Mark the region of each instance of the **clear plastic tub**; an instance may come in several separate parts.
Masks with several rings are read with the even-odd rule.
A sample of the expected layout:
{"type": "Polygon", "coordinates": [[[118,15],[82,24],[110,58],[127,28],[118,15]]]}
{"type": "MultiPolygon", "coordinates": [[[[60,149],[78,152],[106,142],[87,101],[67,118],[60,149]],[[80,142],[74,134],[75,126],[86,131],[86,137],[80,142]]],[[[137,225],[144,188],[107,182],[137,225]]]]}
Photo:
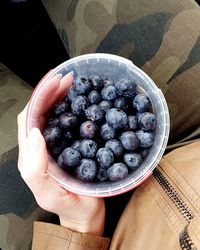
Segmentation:
{"type": "Polygon", "coordinates": [[[51,77],[57,74],[61,74],[63,76],[72,71],[74,75],[83,75],[88,76],[94,73],[101,75],[116,82],[122,78],[132,78],[143,91],[147,93],[153,105],[153,111],[157,118],[157,126],[155,132],[155,136],[154,143],[148,155],[145,159],[140,167],[134,172],[130,174],[123,180],[114,182],[96,183],[86,183],[74,178],[57,166],[53,159],[49,156],[50,163],[48,169],[48,174],[58,182],[65,189],[77,194],[96,197],[105,197],[117,195],[128,191],[139,185],[150,176],[152,172],[159,162],[166,148],[169,134],[169,129],[170,125],[168,107],[162,91],[160,90],[149,76],[136,66],[129,60],[119,56],[109,54],[98,53],[88,54],[73,58],[61,64],[47,74],[40,82],[33,93],[32,97],[31,97],[27,113],[27,134],[34,125],[34,119],[32,116],[33,111],[36,107],[35,106],[42,90],[44,89],[47,82],[51,77]]]}

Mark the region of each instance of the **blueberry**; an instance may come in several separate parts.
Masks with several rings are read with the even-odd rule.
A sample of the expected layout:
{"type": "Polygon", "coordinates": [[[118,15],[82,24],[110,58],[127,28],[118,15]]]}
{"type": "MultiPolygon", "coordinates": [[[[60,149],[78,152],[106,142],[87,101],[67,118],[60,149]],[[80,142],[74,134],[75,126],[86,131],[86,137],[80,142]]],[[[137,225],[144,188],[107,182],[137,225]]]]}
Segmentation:
{"type": "Polygon", "coordinates": [[[114,156],[119,157],[121,156],[123,152],[123,148],[121,142],[115,139],[111,139],[107,141],[105,145],[105,148],[109,149],[113,152],[114,156]]]}
{"type": "Polygon", "coordinates": [[[62,114],[59,119],[59,124],[61,128],[66,129],[72,129],[76,126],[78,125],[78,119],[72,114],[68,112],[63,114],[62,114]]]}
{"type": "Polygon", "coordinates": [[[139,145],[139,140],[135,133],[132,131],[125,131],[127,132],[123,132],[120,137],[120,140],[123,146],[126,150],[135,150],[139,145]]]}
{"type": "Polygon", "coordinates": [[[80,144],[80,145],[79,149],[83,156],[87,158],[91,158],[95,156],[97,151],[97,143],[94,141],[90,139],[83,139],[80,144]]]}
{"type": "Polygon", "coordinates": [[[43,135],[46,142],[48,146],[53,146],[61,139],[62,135],[61,129],[57,126],[53,127],[49,126],[45,128],[43,135]]]}
{"type": "Polygon", "coordinates": [[[103,88],[104,85],[103,80],[100,76],[95,74],[95,75],[90,76],[89,81],[91,82],[94,89],[99,89],[103,88]]]}
{"type": "Polygon", "coordinates": [[[54,127],[54,126],[58,126],[59,124],[59,118],[50,118],[48,121],[48,125],[54,127]]]}
{"type": "Polygon", "coordinates": [[[78,96],[78,92],[76,91],[74,87],[71,87],[68,92],[67,95],[68,101],[71,102],[78,96]]]}
{"type": "Polygon", "coordinates": [[[101,167],[106,169],[110,167],[114,162],[114,155],[112,151],[106,148],[100,148],[97,152],[96,157],[98,162],[101,167]]]}
{"type": "Polygon", "coordinates": [[[92,104],[92,105],[88,107],[85,111],[85,116],[86,114],[87,119],[91,120],[95,122],[95,121],[97,122],[101,122],[104,116],[104,114],[100,106],[95,104],[92,104]]]}
{"type": "Polygon", "coordinates": [[[66,165],[64,163],[62,154],[60,154],[57,160],[57,165],[62,168],[64,168],[66,165]]]}
{"type": "Polygon", "coordinates": [[[110,126],[106,123],[107,124],[102,125],[101,129],[100,127],[100,132],[102,139],[107,140],[114,138],[115,138],[116,134],[115,129],[110,126]]]}
{"type": "Polygon", "coordinates": [[[73,100],[71,104],[72,113],[75,115],[79,115],[84,114],[86,109],[87,109],[89,102],[88,104],[88,99],[84,96],[80,95],[78,96],[74,99],[73,100]]]}
{"type": "Polygon", "coordinates": [[[133,153],[128,153],[124,154],[124,163],[128,166],[130,170],[134,171],[140,166],[142,162],[142,158],[140,154],[135,152],[131,152],[133,153]]]}
{"type": "Polygon", "coordinates": [[[79,95],[80,94],[84,94],[88,93],[91,89],[92,85],[90,81],[85,77],[83,76],[79,76],[81,77],[76,77],[78,78],[74,79],[73,86],[79,95]]]}
{"type": "Polygon", "coordinates": [[[87,122],[82,123],[80,127],[80,136],[83,138],[94,138],[97,132],[97,128],[98,129],[96,124],[94,122],[90,121],[85,121],[87,122]]]}
{"type": "Polygon", "coordinates": [[[96,176],[97,181],[98,181],[102,182],[107,180],[108,179],[108,175],[106,169],[103,168],[99,168],[99,170],[96,176]]]}
{"type": "Polygon", "coordinates": [[[136,95],[137,87],[136,83],[132,80],[130,80],[122,79],[122,80],[116,83],[115,85],[117,93],[119,96],[128,97],[134,97],[136,95]]]}
{"type": "Polygon", "coordinates": [[[110,101],[107,101],[103,100],[103,101],[99,103],[99,105],[101,108],[105,113],[110,109],[111,109],[113,105],[112,104],[110,101]]]}
{"type": "Polygon", "coordinates": [[[52,154],[55,158],[57,158],[67,146],[69,144],[64,140],[62,141],[57,145],[54,146],[49,149],[52,154]]]}
{"type": "Polygon", "coordinates": [[[123,128],[128,122],[128,118],[126,114],[126,113],[119,109],[113,108],[109,110],[108,111],[106,115],[106,120],[108,124],[112,127],[116,129],[119,128],[123,128]]]}
{"type": "Polygon", "coordinates": [[[106,86],[102,89],[101,94],[102,98],[105,100],[109,101],[114,100],[117,96],[115,86],[111,85],[107,85],[109,86],[106,86]]]}
{"type": "Polygon", "coordinates": [[[100,102],[102,98],[99,92],[95,90],[93,90],[89,93],[88,98],[89,102],[92,104],[96,104],[100,103],[100,102]]]}
{"type": "Polygon", "coordinates": [[[110,79],[104,79],[103,84],[104,82],[104,87],[111,85],[115,86],[114,85],[114,84],[112,80],[110,79]]]}
{"type": "Polygon", "coordinates": [[[142,112],[148,111],[151,106],[151,103],[149,98],[146,94],[142,93],[141,93],[139,94],[138,94],[134,97],[133,102],[133,106],[137,111],[142,112]]]}
{"type": "Polygon", "coordinates": [[[146,158],[150,150],[151,149],[147,147],[145,148],[138,148],[138,152],[139,152],[142,158],[146,158]]]}
{"type": "Polygon", "coordinates": [[[114,103],[114,107],[120,109],[124,111],[127,111],[128,108],[128,104],[127,99],[126,99],[123,97],[118,97],[120,98],[115,99],[114,103]]]}
{"type": "Polygon", "coordinates": [[[153,133],[148,131],[138,130],[136,133],[137,138],[138,136],[139,142],[139,146],[143,148],[147,148],[152,146],[154,141],[154,135],[153,133]]]}
{"type": "Polygon", "coordinates": [[[147,112],[145,112],[139,116],[138,121],[139,127],[144,130],[153,130],[155,128],[157,120],[156,121],[156,117],[153,113],[147,112]]]}
{"type": "Polygon", "coordinates": [[[70,167],[75,167],[79,165],[80,165],[81,159],[81,154],[76,149],[69,147],[65,149],[64,149],[62,153],[62,156],[64,164],[70,167]]]}
{"type": "Polygon", "coordinates": [[[72,141],[74,138],[74,133],[71,131],[65,130],[63,133],[64,138],[65,138],[68,143],[72,141]]]}
{"type": "Polygon", "coordinates": [[[77,150],[79,150],[80,146],[81,140],[76,140],[72,143],[71,147],[77,150]]]}
{"type": "Polygon", "coordinates": [[[128,116],[128,124],[130,129],[133,130],[137,130],[138,128],[138,124],[137,117],[132,115],[130,116],[128,116]]]}
{"type": "Polygon", "coordinates": [[[55,104],[53,110],[54,114],[57,116],[59,116],[67,111],[68,107],[68,104],[66,102],[62,101],[60,101],[60,102],[55,104]]]}
{"type": "Polygon", "coordinates": [[[128,169],[126,165],[122,163],[116,163],[114,164],[109,168],[107,170],[108,177],[110,181],[115,181],[124,179],[128,174],[128,169]]]}
{"type": "Polygon", "coordinates": [[[90,182],[94,180],[97,173],[97,167],[96,162],[90,159],[82,159],[81,162],[81,164],[77,167],[75,171],[76,173],[77,178],[84,181],[88,181],[90,182]]]}

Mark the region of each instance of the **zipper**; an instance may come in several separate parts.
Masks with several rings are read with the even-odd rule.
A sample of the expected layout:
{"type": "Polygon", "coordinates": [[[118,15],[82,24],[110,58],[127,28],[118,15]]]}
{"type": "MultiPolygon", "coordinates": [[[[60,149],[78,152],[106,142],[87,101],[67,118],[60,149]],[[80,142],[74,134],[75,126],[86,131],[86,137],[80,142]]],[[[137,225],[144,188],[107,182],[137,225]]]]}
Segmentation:
{"type": "MultiPolygon", "coordinates": [[[[171,200],[178,210],[182,215],[188,223],[189,226],[190,221],[194,218],[194,214],[189,208],[186,203],[185,203],[181,197],[177,192],[172,185],[161,172],[157,169],[156,168],[153,172],[153,174],[156,180],[171,200]]],[[[186,226],[181,233],[179,237],[180,244],[182,249],[185,250],[195,250],[197,249],[194,245],[192,241],[188,232],[188,226],[186,226]]]]}

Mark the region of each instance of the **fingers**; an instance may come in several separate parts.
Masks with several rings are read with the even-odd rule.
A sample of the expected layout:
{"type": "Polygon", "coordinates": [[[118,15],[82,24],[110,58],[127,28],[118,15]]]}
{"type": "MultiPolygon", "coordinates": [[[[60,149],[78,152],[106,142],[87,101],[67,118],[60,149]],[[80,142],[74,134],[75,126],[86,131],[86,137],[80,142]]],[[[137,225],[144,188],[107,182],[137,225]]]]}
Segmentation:
{"type": "Polygon", "coordinates": [[[30,127],[39,127],[41,130],[43,127],[45,122],[45,118],[46,114],[51,107],[52,107],[54,103],[59,101],[60,100],[65,96],[67,91],[70,87],[72,83],[73,79],[73,76],[69,73],[61,79],[57,76],[56,76],[52,78],[45,84],[45,88],[41,89],[40,94],[36,99],[33,107],[32,108],[32,112],[31,116],[32,122],[31,120],[32,126],[30,127]]]}
{"type": "Polygon", "coordinates": [[[38,128],[33,128],[29,134],[29,135],[26,142],[25,143],[25,147],[23,151],[23,161],[20,167],[21,172],[22,176],[24,179],[28,179],[33,176],[37,176],[37,180],[38,179],[46,172],[48,165],[48,156],[46,148],[46,144],[43,137],[40,132],[38,128]]]}
{"type": "Polygon", "coordinates": [[[72,85],[73,77],[72,73],[70,72],[61,79],[61,83],[59,87],[59,91],[58,89],[57,93],[58,91],[57,96],[57,100],[60,100],[64,98],[68,90],[71,86],[72,85]]]}

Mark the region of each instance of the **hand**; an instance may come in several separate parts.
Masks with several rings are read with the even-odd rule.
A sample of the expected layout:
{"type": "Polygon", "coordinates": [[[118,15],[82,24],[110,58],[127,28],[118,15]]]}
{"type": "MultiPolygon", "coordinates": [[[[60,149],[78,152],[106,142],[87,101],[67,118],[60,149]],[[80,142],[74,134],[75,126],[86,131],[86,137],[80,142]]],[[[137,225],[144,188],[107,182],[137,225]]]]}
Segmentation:
{"type": "MultiPolygon", "coordinates": [[[[94,235],[102,235],[104,227],[105,213],[105,207],[104,200],[99,198],[87,197],[74,194],[63,189],[47,174],[48,162],[48,156],[45,142],[43,137],[38,128],[33,128],[26,138],[26,118],[27,106],[18,116],[18,134],[19,150],[18,167],[22,177],[33,193],[39,206],[48,211],[55,213],[59,216],[61,225],[73,230],[94,235]]],[[[48,97],[54,95],[52,99],[48,101],[48,105],[52,105],[56,100],[60,98],[72,82],[72,76],[69,75],[60,80],[57,76],[49,80],[49,87],[48,89],[49,93],[48,97]]],[[[44,113],[46,110],[46,106],[47,100],[44,98],[40,105],[44,107],[43,112],[39,111],[35,116],[39,118],[44,117],[44,113]]]]}

